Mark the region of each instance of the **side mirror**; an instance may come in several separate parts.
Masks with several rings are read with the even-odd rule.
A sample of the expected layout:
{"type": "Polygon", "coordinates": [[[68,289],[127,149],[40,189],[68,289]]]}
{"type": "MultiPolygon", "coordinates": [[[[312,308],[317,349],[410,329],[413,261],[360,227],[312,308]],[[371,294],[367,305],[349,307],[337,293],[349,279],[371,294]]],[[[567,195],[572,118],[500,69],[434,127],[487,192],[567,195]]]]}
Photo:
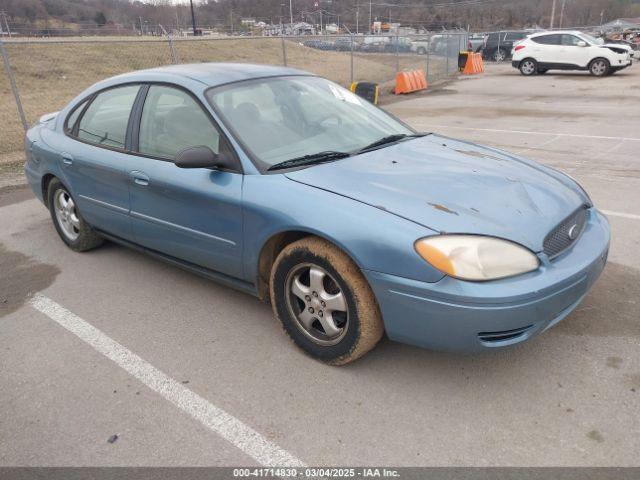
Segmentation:
{"type": "Polygon", "coordinates": [[[577,44],[577,46],[582,47],[586,47],[587,45],[588,44],[584,41],[578,41],[577,44]]]}
{"type": "Polygon", "coordinates": [[[177,166],[181,168],[212,168],[217,169],[224,168],[229,166],[223,157],[215,153],[207,146],[197,146],[185,149],[179,152],[176,156],[174,163],[177,166]]]}

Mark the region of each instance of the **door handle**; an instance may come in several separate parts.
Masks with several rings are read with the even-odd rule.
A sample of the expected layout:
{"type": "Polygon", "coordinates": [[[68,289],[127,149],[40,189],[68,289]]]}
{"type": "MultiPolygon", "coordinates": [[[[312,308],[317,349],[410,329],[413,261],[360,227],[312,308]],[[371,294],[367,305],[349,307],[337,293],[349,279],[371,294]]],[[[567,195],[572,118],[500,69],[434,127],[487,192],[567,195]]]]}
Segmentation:
{"type": "Polygon", "coordinates": [[[67,153],[62,153],[61,155],[62,161],[64,165],[71,166],[73,163],[73,156],[67,153]]]}
{"type": "Polygon", "coordinates": [[[145,174],[143,172],[137,171],[133,171],[129,173],[135,184],[142,186],[146,186],[149,185],[149,177],[145,174]]]}

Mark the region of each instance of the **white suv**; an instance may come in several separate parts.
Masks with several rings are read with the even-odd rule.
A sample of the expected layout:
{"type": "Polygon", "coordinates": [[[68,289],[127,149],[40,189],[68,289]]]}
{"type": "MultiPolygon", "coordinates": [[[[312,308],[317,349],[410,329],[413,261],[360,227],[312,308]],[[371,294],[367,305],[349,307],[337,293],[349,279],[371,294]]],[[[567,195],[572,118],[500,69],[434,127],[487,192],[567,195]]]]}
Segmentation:
{"type": "Polygon", "coordinates": [[[512,66],[519,69],[523,75],[543,74],[551,69],[574,70],[588,70],[592,75],[599,76],[607,75],[631,65],[631,48],[625,45],[617,44],[602,44],[596,38],[578,31],[548,31],[530,35],[525,39],[515,44],[512,50],[512,66]]]}

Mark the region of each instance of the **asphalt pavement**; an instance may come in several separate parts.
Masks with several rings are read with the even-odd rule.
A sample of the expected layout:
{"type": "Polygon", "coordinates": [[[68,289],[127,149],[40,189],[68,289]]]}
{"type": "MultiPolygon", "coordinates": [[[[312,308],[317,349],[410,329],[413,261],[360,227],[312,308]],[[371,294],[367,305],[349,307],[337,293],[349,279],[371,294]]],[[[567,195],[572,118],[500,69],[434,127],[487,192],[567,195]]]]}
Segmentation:
{"type": "Polygon", "coordinates": [[[577,310],[553,329],[518,347],[477,356],[456,355],[423,350],[385,340],[367,356],[346,367],[328,367],[307,357],[290,342],[272,316],[270,307],[251,297],[114,244],[83,254],[71,252],[57,237],[46,209],[23,186],[0,185],[0,430],[0,465],[59,466],[227,466],[278,463],[317,465],[472,466],[637,466],[640,438],[640,164],[640,66],[599,80],[582,73],[564,73],[525,78],[508,65],[489,66],[486,74],[462,78],[425,95],[405,98],[384,107],[415,127],[511,150],[567,172],[579,180],[611,221],[613,236],[609,263],[598,283],[577,310]]]}

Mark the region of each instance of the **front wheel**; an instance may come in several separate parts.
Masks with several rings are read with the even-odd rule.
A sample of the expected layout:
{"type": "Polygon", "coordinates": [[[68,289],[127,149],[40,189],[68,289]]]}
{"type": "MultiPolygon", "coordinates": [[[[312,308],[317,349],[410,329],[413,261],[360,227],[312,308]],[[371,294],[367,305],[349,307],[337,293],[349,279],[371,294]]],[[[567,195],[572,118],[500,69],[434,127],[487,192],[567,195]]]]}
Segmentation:
{"type": "Polygon", "coordinates": [[[589,67],[590,73],[595,76],[600,77],[607,75],[611,69],[609,61],[603,58],[595,58],[591,63],[589,67]]]}
{"type": "Polygon", "coordinates": [[[343,252],[328,242],[316,237],[307,237],[289,245],[279,254],[273,266],[270,281],[270,295],[274,314],[281,322],[285,331],[300,348],[313,357],[333,365],[343,365],[360,357],[373,348],[381,338],[384,331],[381,315],[373,292],[356,264],[343,252]]]}
{"type": "Polygon", "coordinates": [[[529,58],[522,60],[519,66],[520,73],[526,76],[530,76],[536,74],[538,71],[537,63],[534,59],[529,58]]]}
{"type": "Polygon", "coordinates": [[[72,250],[80,252],[89,250],[100,246],[103,242],[103,238],[98,235],[85,221],[82,217],[76,204],[74,199],[64,185],[58,179],[54,179],[50,182],[47,194],[47,203],[49,207],[53,223],[60,237],[72,250]]]}

